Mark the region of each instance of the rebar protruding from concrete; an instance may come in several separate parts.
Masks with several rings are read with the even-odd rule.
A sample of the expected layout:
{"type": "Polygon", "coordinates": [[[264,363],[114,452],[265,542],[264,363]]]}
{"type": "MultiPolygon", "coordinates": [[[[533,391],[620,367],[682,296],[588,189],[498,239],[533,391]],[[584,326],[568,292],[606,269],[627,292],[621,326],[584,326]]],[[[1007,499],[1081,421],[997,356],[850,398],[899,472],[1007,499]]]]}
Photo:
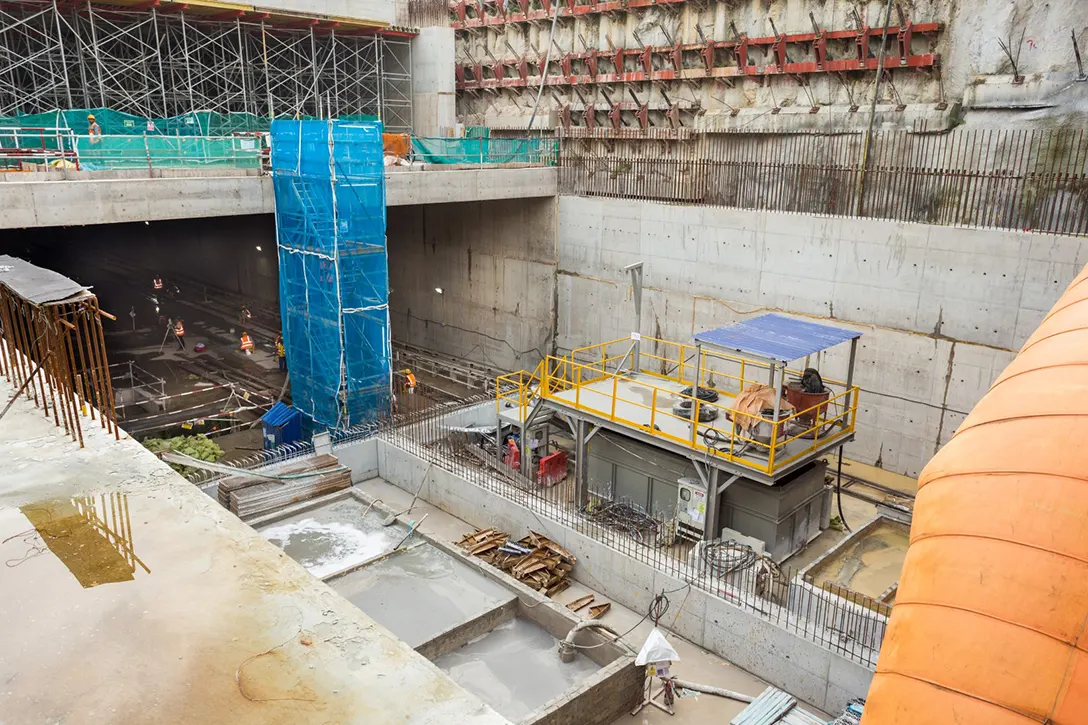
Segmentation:
{"type": "Polygon", "coordinates": [[[573,662],[577,649],[574,643],[574,639],[578,632],[587,629],[594,628],[602,630],[613,635],[615,641],[622,642],[620,634],[610,626],[594,620],[581,621],[573,627],[559,644],[559,656],[562,662],[567,663],[573,662]]]}
{"type": "Polygon", "coordinates": [[[752,703],[754,698],[740,693],[725,689],[696,683],[689,682],[673,678],[671,682],[677,687],[702,693],[714,695],[746,703],[752,703]]]}

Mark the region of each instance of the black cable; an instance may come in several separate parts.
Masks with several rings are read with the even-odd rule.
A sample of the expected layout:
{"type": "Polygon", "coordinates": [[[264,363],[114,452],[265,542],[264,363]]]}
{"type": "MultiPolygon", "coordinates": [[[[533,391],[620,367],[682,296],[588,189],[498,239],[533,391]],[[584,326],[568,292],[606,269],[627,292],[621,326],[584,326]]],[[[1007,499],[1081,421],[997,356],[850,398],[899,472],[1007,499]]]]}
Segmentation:
{"type": "Polygon", "coordinates": [[[837,475],[836,482],[837,506],[840,521],[848,533],[852,531],[844,518],[841,499],[842,493],[841,485],[842,481],[843,446],[840,446],[838,453],[837,475]]]}

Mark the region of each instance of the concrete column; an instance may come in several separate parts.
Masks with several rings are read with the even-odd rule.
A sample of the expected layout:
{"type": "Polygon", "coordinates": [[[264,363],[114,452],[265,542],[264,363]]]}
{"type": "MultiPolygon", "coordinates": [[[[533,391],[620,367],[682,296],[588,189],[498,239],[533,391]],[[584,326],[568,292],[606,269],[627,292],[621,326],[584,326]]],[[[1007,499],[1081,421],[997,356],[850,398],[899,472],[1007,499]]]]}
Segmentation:
{"type": "Polygon", "coordinates": [[[455,54],[454,47],[455,42],[454,29],[446,27],[421,28],[419,33],[411,42],[412,61],[411,66],[413,98],[413,131],[416,136],[443,136],[443,130],[456,124],[455,54]]]}
{"type": "Polygon", "coordinates": [[[589,499],[588,482],[588,446],[587,435],[589,426],[585,421],[577,418],[574,420],[575,426],[575,483],[576,499],[579,506],[583,507],[588,504],[589,499]]]}

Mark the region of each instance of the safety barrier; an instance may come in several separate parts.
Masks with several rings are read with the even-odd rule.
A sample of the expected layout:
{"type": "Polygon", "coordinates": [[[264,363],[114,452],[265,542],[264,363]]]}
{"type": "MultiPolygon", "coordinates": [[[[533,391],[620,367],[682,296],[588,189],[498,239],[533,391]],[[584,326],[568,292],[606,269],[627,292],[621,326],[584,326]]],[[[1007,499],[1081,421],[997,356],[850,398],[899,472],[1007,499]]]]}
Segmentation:
{"type": "Polygon", "coordinates": [[[0,129],[0,169],[25,171],[56,169],[95,170],[113,170],[181,168],[214,168],[261,169],[263,160],[267,157],[267,145],[264,134],[243,134],[219,137],[143,135],[80,135],[63,128],[34,128],[12,127],[0,129]]]}
{"type": "Polygon", "coordinates": [[[556,165],[559,143],[553,138],[534,137],[529,138],[423,138],[413,137],[412,142],[412,160],[432,164],[486,165],[499,164],[556,165]]]}

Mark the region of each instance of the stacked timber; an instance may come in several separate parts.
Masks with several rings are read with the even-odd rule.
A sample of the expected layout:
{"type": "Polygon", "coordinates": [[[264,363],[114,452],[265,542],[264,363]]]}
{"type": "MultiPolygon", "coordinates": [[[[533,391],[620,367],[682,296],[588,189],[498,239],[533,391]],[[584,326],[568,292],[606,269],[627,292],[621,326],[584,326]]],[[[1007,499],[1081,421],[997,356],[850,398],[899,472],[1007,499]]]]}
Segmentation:
{"type": "MultiPolygon", "coordinates": [[[[339,465],[337,457],[327,454],[322,454],[266,468],[261,472],[277,475],[290,475],[335,468],[339,465]]],[[[233,475],[220,480],[218,488],[218,500],[221,505],[232,510],[230,503],[231,493],[255,486],[270,483],[270,479],[247,475],[233,475]]]]}
{"type": "MultiPolygon", "coordinates": [[[[299,477],[274,480],[255,479],[256,483],[235,488],[228,493],[228,508],[244,520],[272,513],[288,505],[351,488],[351,470],[340,465],[334,456],[321,456],[331,460],[331,465],[327,462],[323,465],[314,465],[296,470],[277,471],[276,475],[285,477],[294,476],[299,477]]],[[[291,469],[299,469],[293,465],[291,469]]]]}
{"type": "Polygon", "coordinates": [[[479,529],[465,536],[459,543],[462,548],[489,564],[505,572],[528,586],[549,597],[553,597],[570,585],[569,575],[576,561],[575,557],[567,550],[543,535],[530,531],[529,535],[516,542],[511,541],[509,535],[496,529],[479,529]]]}

